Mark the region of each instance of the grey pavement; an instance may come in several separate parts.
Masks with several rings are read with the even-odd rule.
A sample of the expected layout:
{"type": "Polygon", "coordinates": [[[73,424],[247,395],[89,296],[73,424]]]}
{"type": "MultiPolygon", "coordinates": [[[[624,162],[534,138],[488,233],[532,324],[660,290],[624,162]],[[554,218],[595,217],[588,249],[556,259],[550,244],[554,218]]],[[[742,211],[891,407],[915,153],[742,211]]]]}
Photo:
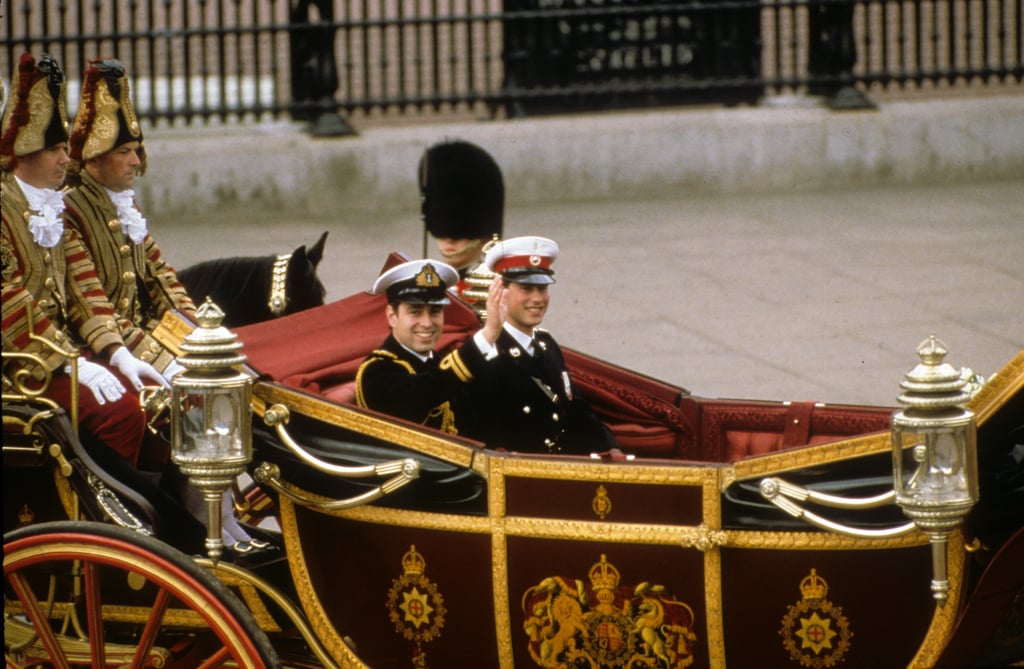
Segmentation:
{"type": "MultiPolygon", "coordinates": [[[[933,332],[950,347],[949,362],[990,376],[1024,348],[1024,187],[1019,179],[975,182],[841,188],[737,194],[690,193],[673,196],[531,204],[511,201],[506,212],[505,237],[529,234],[549,235],[562,246],[547,327],[562,344],[707,396],[893,405],[904,373],[916,363],[915,346],[933,332]]],[[[166,257],[178,268],[208,258],[279,253],[313,242],[323,230],[331,231],[321,272],[330,301],[369,287],[390,250],[421,257],[422,236],[414,191],[405,205],[392,203],[378,212],[338,205],[331,214],[264,212],[258,206],[214,209],[185,216],[150,215],[150,226],[166,257]]]]}

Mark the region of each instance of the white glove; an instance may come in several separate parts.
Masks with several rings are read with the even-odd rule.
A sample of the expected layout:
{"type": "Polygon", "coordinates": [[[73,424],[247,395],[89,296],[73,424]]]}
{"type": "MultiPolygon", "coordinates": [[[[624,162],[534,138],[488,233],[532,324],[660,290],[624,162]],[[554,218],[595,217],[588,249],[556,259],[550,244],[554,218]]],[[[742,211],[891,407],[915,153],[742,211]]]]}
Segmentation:
{"type": "Polygon", "coordinates": [[[126,377],[131,381],[135,390],[139,390],[143,387],[142,376],[164,387],[169,387],[168,383],[153,366],[136,358],[123,345],[111,355],[110,362],[126,377]]]}
{"type": "Polygon", "coordinates": [[[86,386],[92,392],[98,403],[102,405],[109,401],[114,402],[120,399],[125,392],[125,388],[118,378],[107,369],[99,364],[91,362],[83,358],[78,358],[77,363],[79,383],[86,386]]]}
{"type": "Polygon", "coordinates": [[[185,368],[174,360],[171,360],[167,367],[162,371],[162,376],[169,384],[177,374],[185,370],[185,368]]]}

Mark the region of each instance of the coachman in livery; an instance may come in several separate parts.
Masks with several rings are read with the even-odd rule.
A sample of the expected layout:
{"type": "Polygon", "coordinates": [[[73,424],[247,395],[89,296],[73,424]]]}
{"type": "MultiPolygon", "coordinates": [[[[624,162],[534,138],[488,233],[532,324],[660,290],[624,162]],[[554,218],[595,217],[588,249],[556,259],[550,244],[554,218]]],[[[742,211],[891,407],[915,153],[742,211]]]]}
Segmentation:
{"type": "Polygon", "coordinates": [[[42,382],[49,378],[48,398],[75,413],[73,398],[78,397],[78,417],[84,443],[134,465],[137,460],[146,422],[132,388],[141,387],[140,376],[160,378],[152,367],[135,359],[126,348],[88,252],[75,232],[67,229],[61,216],[65,206],[60,193],[68,160],[66,149],[67,131],[64,73],[57,62],[47,55],[37,61],[28,53],[21,57],[0,127],[0,165],[3,169],[2,207],[3,351],[7,354],[32,354],[42,361],[42,367],[28,366],[25,371],[42,382]],[[74,377],[91,392],[78,393],[73,386],[74,377]],[[79,345],[86,349],[76,360],[69,356],[79,345]]]}
{"type": "Polygon", "coordinates": [[[194,316],[195,306],[171,266],[166,263],[134,198],[133,179],[146,173],[147,157],[142,131],[130,97],[129,81],[123,65],[118,60],[93,60],[84,74],[79,109],[70,138],[69,184],[74,186],[65,196],[67,220],[86,244],[94,261],[105,292],[116,310],[118,325],[127,345],[137,357],[152,364],[169,379],[181,369],[174,360],[174,352],[161,345],[150,335],[165,313],[172,310],[194,316]]]}

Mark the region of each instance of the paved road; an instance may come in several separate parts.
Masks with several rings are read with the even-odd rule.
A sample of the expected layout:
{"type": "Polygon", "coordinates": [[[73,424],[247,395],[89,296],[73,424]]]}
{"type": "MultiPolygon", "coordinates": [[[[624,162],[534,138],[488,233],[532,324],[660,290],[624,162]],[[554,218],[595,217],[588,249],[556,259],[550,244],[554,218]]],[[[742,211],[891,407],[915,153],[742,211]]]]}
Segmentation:
{"type": "MultiPolygon", "coordinates": [[[[506,213],[506,237],[536,233],[552,237],[562,245],[547,327],[565,345],[676,384],[704,396],[894,405],[903,374],[916,363],[915,347],[932,332],[948,344],[951,363],[991,375],[1024,346],[1024,185],[1007,182],[981,183],[761,195],[583,203],[511,208],[506,213]]],[[[354,214],[314,220],[268,220],[257,211],[177,221],[150,220],[151,227],[167,258],[177,267],[213,257],[278,253],[315,240],[323,230],[331,231],[321,275],[332,300],[369,287],[389,250],[419,258],[423,244],[414,193],[406,216],[354,214]]]]}

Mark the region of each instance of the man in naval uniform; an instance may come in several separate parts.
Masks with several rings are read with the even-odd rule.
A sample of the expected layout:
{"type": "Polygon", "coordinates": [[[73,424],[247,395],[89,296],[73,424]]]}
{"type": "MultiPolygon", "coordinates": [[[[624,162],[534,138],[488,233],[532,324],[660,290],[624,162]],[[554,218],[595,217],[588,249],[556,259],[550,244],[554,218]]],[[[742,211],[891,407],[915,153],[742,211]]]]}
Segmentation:
{"type": "Polygon", "coordinates": [[[28,53],[22,56],[12,80],[12,90],[0,126],[0,167],[3,171],[2,204],[3,352],[37,353],[53,376],[47,395],[66,409],[71,404],[70,366],[66,357],[31,338],[31,334],[64,348],[87,346],[77,363],[79,382],[89,391],[79,393],[79,423],[85,441],[93,438],[133,465],[137,460],[145,429],[145,419],[136,392],[146,380],[151,383],[165,383],[155,368],[131,356],[114,320],[114,310],[105,295],[87,251],[75,231],[65,229],[61,192],[68,159],[64,73],[54,59],[43,55],[38,62],[28,53]]]}
{"type": "Polygon", "coordinates": [[[483,328],[456,350],[439,360],[435,350],[444,326],[444,306],[450,304],[448,289],[458,281],[458,272],[446,263],[430,260],[415,260],[398,265],[380,275],[372,286],[371,293],[387,295],[385,314],[391,332],[384,342],[363,361],[357,373],[356,404],[450,433],[473,437],[472,417],[467,411],[466,394],[475,376],[475,371],[486,363],[482,351],[492,349],[500,332],[500,284],[494,283],[488,297],[488,316],[483,328]]]}
{"type": "Polygon", "coordinates": [[[549,305],[549,286],[555,282],[552,266],[558,254],[558,245],[550,239],[530,236],[504,240],[489,250],[485,258],[486,267],[500,277],[503,288],[503,327],[487,365],[479,367],[472,395],[474,413],[481,433],[474,436],[493,446],[524,452],[580,454],[607,451],[617,446],[612,434],[593,412],[586,401],[575,391],[560,348],[553,337],[540,327],[549,305]]]}
{"type": "Polygon", "coordinates": [[[74,187],[65,194],[65,217],[87,246],[95,264],[104,290],[117,312],[119,327],[127,345],[137,357],[152,364],[168,381],[182,369],[175,361],[174,356],[150,335],[166,311],[173,309],[188,315],[195,314],[195,306],[171,266],[166,263],[148,229],[146,220],[134,199],[134,178],[146,170],[146,154],[141,129],[131,101],[128,80],[123,64],[116,60],[93,60],[83,75],[80,103],[70,141],[69,185],[74,187]]]}
{"type": "Polygon", "coordinates": [[[418,168],[418,180],[421,196],[421,215],[425,225],[425,232],[434,238],[443,261],[453,266],[459,273],[459,280],[454,293],[465,298],[466,275],[482,262],[484,245],[494,237],[503,235],[504,187],[501,170],[493,158],[481,147],[463,140],[451,140],[432,145],[423,153],[418,168]]]}

